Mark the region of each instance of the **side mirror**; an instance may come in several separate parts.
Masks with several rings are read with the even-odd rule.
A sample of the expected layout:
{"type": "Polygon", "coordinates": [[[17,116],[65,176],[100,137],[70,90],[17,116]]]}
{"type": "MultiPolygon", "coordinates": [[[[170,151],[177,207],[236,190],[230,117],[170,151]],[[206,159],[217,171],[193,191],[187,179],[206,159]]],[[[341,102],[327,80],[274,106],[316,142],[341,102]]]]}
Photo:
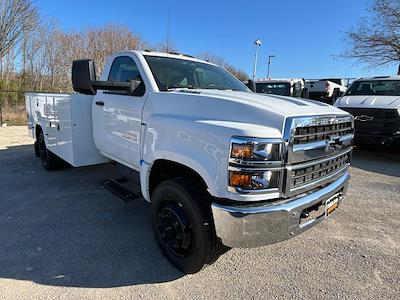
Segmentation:
{"type": "Polygon", "coordinates": [[[305,98],[308,99],[309,97],[309,90],[308,88],[304,88],[302,91],[301,96],[301,98],[305,98]]]}
{"type": "Polygon", "coordinates": [[[131,88],[130,86],[129,92],[133,93],[138,88],[142,82],[142,80],[130,80],[131,88]]]}
{"type": "Polygon", "coordinates": [[[95,95],[96,93],[92,85],[92,82],[96,81],[95,65],[93,61],[88,59],[78,60],[73,61],[72,68],[72,82],[74,91],[85,94],[90,95],[95,95]]]}
{"type": "Polygon", "coordinates": [[[332,100],[333,102],[338,98],[340,97],[342,93],[341,94],[340,88],[334,88],[334,90],[332,96],[332,100]]]}
{"type": "Polygon", "coordinates": [[[95,95],[97,90],[118,90],[127,91],[133,93],[138,87],[142,82],[141,80],[132,80],[128,82],[112,81],[96,81],[95,66],[94,61],[87,59],[84,60],[77,60],[73,61],[72,70],[72,79],[73,87],[74,91],[85,94],[90,95],[95,95]]]}
{"type": "Polygon", "coordinates": [[[246,85],[251,91],[255,92],[256,90],[255,82],[253,80],[249,79],[246,85]]]}

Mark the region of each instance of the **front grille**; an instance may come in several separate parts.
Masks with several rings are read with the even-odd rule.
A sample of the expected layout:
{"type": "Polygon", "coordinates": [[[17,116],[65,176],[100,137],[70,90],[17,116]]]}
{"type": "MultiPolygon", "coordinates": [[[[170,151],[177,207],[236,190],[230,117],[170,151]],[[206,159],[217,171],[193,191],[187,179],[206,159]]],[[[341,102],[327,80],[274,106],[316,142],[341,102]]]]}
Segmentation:
{"type": "Polygon", "coordinates": [[[334,136],[338,137],[347,135],[352,133],[353,131],[351,122],[345,122],[343,123],[333,124],[302,127],[297,127],[295,131],[293,143],[296,145],[311,143],[313,142],[326,140],[330,138],[330,136],[334,136]]]}
{"type": "Polygon", "coordinates": [[[288,198],[323,186],[335,180],[347,171],[350,161],[351,152],[354,130],[353,117],[349,115],[302,117],[289,119],[286,127],[287,139],[288,143],[286,161],[287,162],[283,189],[284,193],[288,198]]]}
{"type": "Polygon", "coordinates": [[[314,181],[321,180],[328,177],[333,174],[337,173],[347,167],[350,162],[350,154],[346,153],[338,156],[331,159],[309,164],[307,166],[298,168],[292,170],[291,175],[290,188],[292,189],[300,187],[308,184],[314,181]]]}
{"type": "Polygon", "coordinates": [[[342,108],[352,114],[355,118],[355,134],[378,135],[391,135],[399,131],[400,131],[400,117],[397,111],[393,109],[359,108],[342,108]]]}

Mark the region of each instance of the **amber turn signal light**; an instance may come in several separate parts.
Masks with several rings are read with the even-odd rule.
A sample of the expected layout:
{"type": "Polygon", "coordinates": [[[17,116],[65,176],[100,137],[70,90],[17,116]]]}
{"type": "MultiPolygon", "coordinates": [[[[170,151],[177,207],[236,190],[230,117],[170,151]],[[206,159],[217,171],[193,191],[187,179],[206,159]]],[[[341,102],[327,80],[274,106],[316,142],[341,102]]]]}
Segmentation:
{"type": "Polygon", "coordinates": [[[230,186],[245,187],[250,187],[251,185],[251,180],[252,176],[249,174],[245,174],[238,172],[230,172],[230,186]]]}

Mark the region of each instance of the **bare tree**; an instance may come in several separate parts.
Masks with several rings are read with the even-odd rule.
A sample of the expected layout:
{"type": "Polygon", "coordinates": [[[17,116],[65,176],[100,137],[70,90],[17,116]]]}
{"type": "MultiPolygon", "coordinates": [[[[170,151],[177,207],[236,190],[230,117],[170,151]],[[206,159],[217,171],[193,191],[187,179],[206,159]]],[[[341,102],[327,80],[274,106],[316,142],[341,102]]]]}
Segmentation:
{"type": "Polygon", "coordinates": [[[372,67],[376,67],[398,63],[400,62],[400,0],[373,0],[371,6],[368,10],[370,15],[361,19],[358,26],[348,31],[346,41],[350,44],[350,48],[342,55],[345,57],[355,59],[372,67]]]}
{"type": "Polygon", "coordinates": [[[153,46],[148,46],[145,48],[152,51],[167,52],[171,52],[171,53],[175,52],[179,52],[178,48],[177,47],[173,41],[163,41],[165,42],[161,42],[153,46]]]}
{"type": "Polygon", "coordinates": [[[71,91],[71,84],[70,80],[72,61],[76,59],[89,58],[94,59],[96,63],[98,73],[100,73],[104,65],[106,58],[114,52],[135,49],[142,49],[144,42],[140,36],[132,32],[124,26],[112,24],[76,32],[66,32],[62,31],[54,20],[43,20],[40,25],[35,30],[28,38],[24,39],[22,55],[24,63],[21,72],[24,76],[25,81],[24,86],[28,89],[43,91],[64,92],[71,91]]]}
{"type": "Polygon", "coordinates": [[[22,37],[24,32],[28,31],[35,27],[38,19],[37,9],[32,4],[32,0],[1,0],[0,3],[0,58],[3,58],[5,54],[15,47],[22,37]]]}
{"type": "Polygon", "coordinates": [[[104,26],[96,28],[91,28],[84,32],[80,33],[85,45],[83,54],[87,56],[87,58],[93,58],[95,61],[99,71],[101,71],[107,58],[113,53],[117,51],[135,50],[142,49],[144,43],[143,43],[141,38],[138,34],[134,34],[128,27],[116,24],[108,24],[104,26]]]}

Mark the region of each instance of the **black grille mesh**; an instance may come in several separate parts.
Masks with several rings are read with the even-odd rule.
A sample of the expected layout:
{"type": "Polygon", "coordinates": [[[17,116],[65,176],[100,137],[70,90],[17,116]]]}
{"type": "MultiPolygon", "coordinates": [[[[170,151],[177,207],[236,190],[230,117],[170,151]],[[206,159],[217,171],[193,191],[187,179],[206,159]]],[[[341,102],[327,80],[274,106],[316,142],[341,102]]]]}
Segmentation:
{"type": "Polygon", "coordinates": [[[347,153],[326,161],[302,168],[297,169],[292,171],[291,188],[295,188],[311,182],[328,176],[336,171],[341,169],[350,162],[350,155],[351,154],[347,153]]]}
{"type": "Polygon", "coordinates": [[[295,132],[294,139],[294,145],[301,144],[305,144],[314,142],[319,141],[328,140],[330,136],[341,136],[353,133],[352,124],[351,122],[346,122],[342,123],[326,125],[322,125],[305,127],[298,127],[295,132]]]}

